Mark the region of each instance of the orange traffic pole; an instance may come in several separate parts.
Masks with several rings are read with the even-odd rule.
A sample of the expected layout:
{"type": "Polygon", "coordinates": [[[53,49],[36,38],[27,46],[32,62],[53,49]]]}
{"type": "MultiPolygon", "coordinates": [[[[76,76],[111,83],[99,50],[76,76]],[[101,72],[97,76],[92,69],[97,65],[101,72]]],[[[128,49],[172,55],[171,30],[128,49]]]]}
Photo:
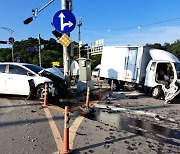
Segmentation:
{"type": "Polygon", "coordinates": [[[89,107],[89,99],[90,89],[91,88],[87,87],[87,92],[86,101],[86,105],[85,105],[88,109],[89,107]]]}
{"type": "Polygon", "coordinates": [[[96,85],[98,85],[99,81],[99,77],[97,75],[96,81],[96,85]]]}
{"type": "Polygon", "coordinates": [[[100,102],[102,99],[102,83],[100,83],[100,87],[98,95],[99,99],[100,102]]]}
{"type": "Polygon", "coordinates": [[[45,89],[44,87],[45,91],[44,102],[45,103],[41,106],[46,107],[48,106],[48,87],[49,89],[48,84],[49,83],[45,83],[45,89]]]}
{"type": "Polygon", "coordinates": [[[69,148],[69,107],[67,106],[65,107],[64,120],[64,145],[62,153],[61,151],[60,153],[63,154],[70,154],[72,152],[69,148]]]}
{"type": "Polygon", "coordinates": [[[111,84],[110,91],[110,96],[114,95],[113,94],[113,80],[111,80],[111,84]]]}

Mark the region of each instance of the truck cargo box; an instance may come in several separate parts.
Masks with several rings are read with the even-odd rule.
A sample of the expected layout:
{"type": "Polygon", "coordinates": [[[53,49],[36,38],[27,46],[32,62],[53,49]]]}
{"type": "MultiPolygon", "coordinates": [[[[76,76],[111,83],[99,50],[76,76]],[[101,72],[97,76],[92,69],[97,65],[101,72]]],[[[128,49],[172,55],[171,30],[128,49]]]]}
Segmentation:
{"type": "Polygon", "coordinates": [[[136,83],[144,83],[146,71],[146,67],[148,63],[151,58],[149,52],[149,48],[146,48],[142,46],[104,46],[103,49],[102,53],[101,64],[100,77],[105,78],[114,79],[116,80],[129,82],[136,83]]]}

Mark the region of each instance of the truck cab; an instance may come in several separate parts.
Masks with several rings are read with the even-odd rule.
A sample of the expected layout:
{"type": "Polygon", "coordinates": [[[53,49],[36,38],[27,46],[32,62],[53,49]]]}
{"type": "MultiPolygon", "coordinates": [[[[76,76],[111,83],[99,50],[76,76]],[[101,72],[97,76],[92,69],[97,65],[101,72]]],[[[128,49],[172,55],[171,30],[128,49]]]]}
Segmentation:
{"type": "Polygon", "coordinates": [[[180,63],[178,59],[175,56],[168,52],[162,50],[154,49],[150,50],[150,52],[152,59],[148,64],[147,68],[146,69],[145,86],[149,88],[153,98],[159,98],[163,96],[165,97],[166,102],[168,102],[172,99],[178,94],[180,86],[180,63]]]}

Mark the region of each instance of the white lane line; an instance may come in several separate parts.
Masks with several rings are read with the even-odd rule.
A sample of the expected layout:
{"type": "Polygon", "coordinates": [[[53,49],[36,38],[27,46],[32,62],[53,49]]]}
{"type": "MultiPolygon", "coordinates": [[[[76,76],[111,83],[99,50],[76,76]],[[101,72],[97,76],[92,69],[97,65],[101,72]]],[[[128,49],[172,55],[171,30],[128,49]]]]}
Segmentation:
{"type": "Polygon", "coordinates": [[[43,108],[45,112],[47,118],[53,134],[57,147],[58,151],[62,151],[63,149],[63,141],[61,136],[55,123],[50,112],[48,108],[43,108]]]}
{"type": "Polygon", "coordinates": [[[78,116],[75,120],[71,126],[69,130],[70,134],[69,132],[70,136],[69,134],[70,138],[69,141],[70,139],[70,146],[69,144],[70,149],[73,149],[74,139],[75,139],[76,133],[80,125],[84,118],[83,116],[78,116]]]}

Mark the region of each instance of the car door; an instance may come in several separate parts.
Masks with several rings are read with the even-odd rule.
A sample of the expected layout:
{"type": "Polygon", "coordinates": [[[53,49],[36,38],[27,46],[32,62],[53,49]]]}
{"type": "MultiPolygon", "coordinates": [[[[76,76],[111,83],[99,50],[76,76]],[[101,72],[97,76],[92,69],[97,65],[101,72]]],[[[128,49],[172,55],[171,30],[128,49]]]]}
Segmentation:
{"type": "Polygon", "coordinates": [[[0,93],[5,93],[5,84],[6,80],[5,82],[6,74],[5,72],[6,68],[6,64],[1,64],[0,67],[0,93]]]}
{"type": "Polygon", "coordinates": [[[151,60],[148,65],[146,69],[145,85],[145,86],[149,87],[153,87],[157,86],[156,77],[157,79],[156,67],[157,69],[157,62],[156,62],[152,60],[151,60]]]}
{"type": "Polygon", "coordinates": [[[8,73],[6,75],[6,93],[9,94],[25,95],[29,95],[30,89],[28,80],[30,79],[30,75],[29,77],[27,74],[28,71],[20,66],[15,65],[11,64],[10,64],[8,68],[8,73]]]}

